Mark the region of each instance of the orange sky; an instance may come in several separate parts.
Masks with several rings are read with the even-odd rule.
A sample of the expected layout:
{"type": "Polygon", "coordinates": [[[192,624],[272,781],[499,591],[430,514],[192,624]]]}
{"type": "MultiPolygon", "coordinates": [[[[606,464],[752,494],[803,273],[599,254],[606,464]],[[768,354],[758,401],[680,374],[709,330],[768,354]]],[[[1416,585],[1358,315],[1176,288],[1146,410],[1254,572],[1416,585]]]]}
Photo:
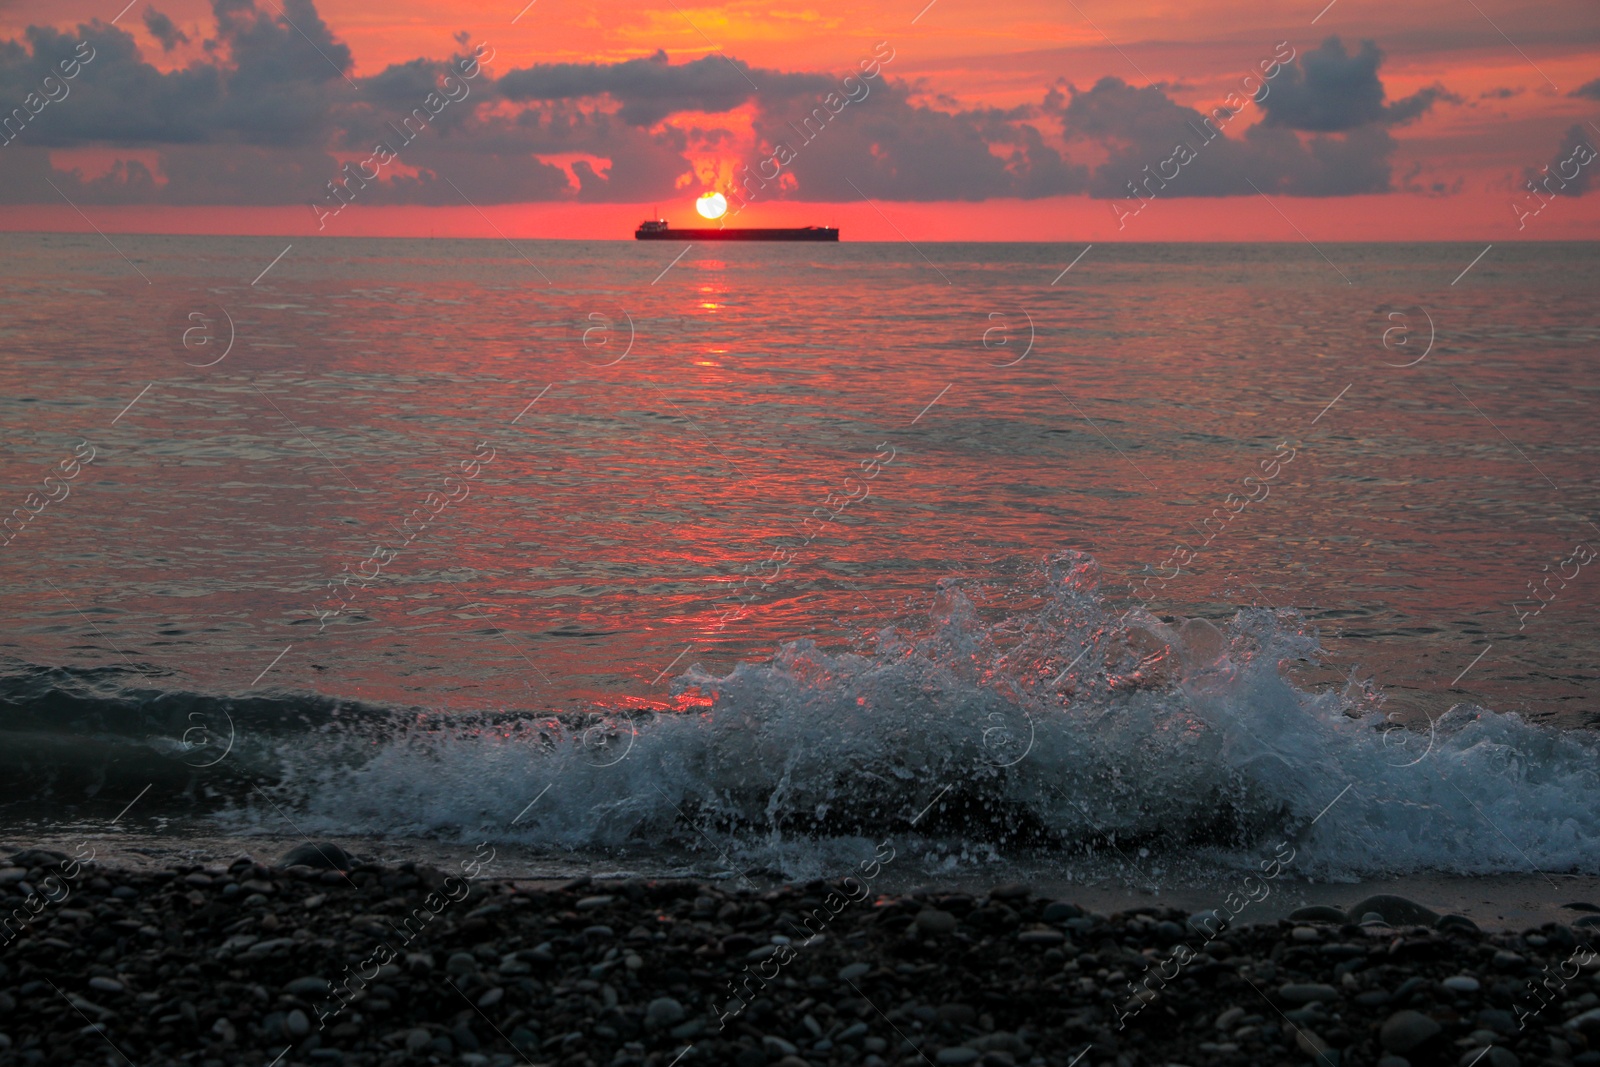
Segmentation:
{"type": "MultiPolygon", "coordinates": [[[[674,66],[720,51],[757,70],[843,74],[885,40],[895,49],[886,77],[912,86],[911,102],[940,111],[1038,107],[1051,87],[1085,90],[1108,75],[1140,88],[1154,82],[1176,103],[1204,111],[1222,99],[1280,41],[1292,41],[1302,56],[1333,34],[1351,48],[1370,38],[1384,51],[1379,76],[1388,103],[1436,86],[1448,95],[1415,120],[1393,126],[1392,192],[1333,196],[1191,195],[1182,188],[1158,198],[1119,232],[1110,200],[1081,194],[1031,198],[964,194],[960,199],[896,198],[891,186],[867,203],[776,200],[751,205],[738,224],[838,223],[848,239],[1243,240],[1486,240],[1600,238],[1600,181],[1588,195],[1559,197],[1519,230],[1512,204],[1524,175],[1552,161],[1566,132],[1581,124],[1600,145],[1600,99],[1569,95],[1600,76],[1600,12],[1590,0],[1559,0],[1522,8],[1502,0],[1430,0],[1404,5],[1355,0],[1267,6],[1216,0],[1186,5],[1026,0],[996,6],[946,0],[828,5],[577,3],[548,0],[439,4],[431,0],[320,0],[315,9],[353,58],[347,74],[356,81],[417,57],[443,61],[463,52],[453,36],[493,45],[492,76],[550,63],[620,63],[664,50],[674,66]]],[[[364,204],[338,218],[338,235],[493,235],[484,215],[506,233],[529,237],[612,237],[624,234],[651,209],[652,200],[599,203],[544,199],[482,207],[364,204]]],[[[105,231],[317,233],[306,205],[106,203],[77,205],[105,231]]],[[[217,32],[208,0],[155,2],[191,40],[166,53],[141,20],[151,4],[138,0],[116,23],[134,36],[144,61],[162,72],[216,59],[201,44],[217,32]]],[[[703,176],[728,172],[760,156],[749,136],[752,104],[723,113],[678,113],[653,130],[722,127],[732,132],[722,148],[690,152],[703,176]]],[[[122,5],[91,0],[56,0],[49,5],[0,1],[0,37],[20,39],[29,24],[69,31],[89,20],[111,21],[122,5]]],[[[96,177],[118,161],[141,160],[160,176],[162,146],[101,139],[51,148],[50,165],[96,177]]],[[[85,230],[78,211],[58,201],[0,205],[0,229],[85,230]]],[[[697,180],[660,207],[676,225],[693,222],[692,200],[707,185],[697,180]]],[[[1081,143],[1062,146],[1067,157],[1095,165],[1099,148],[1081,143]]],[[[1263,119],[1260,107],[1249,107],[1228,130],[1233,138],[1263,119]]],[[[258,0],[261,11],[282,9],[278,0],[258,0]]],[[[542,158],[570,170],[574,158],[542,158]]]]}

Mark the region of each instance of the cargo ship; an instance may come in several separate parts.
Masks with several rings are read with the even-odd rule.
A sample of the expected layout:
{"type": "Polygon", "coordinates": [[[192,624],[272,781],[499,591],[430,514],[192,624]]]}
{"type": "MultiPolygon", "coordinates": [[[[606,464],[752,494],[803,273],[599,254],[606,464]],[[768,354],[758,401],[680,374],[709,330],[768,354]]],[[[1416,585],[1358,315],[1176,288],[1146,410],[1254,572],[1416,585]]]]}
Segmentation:
{"type": "Polygon", "coordinates": [[[799,228],[711,228],[671,229],[665,220],[649,220],[641,223],[635,233],[636,240],[729,241],[839,241],[839,228],[810,226],[799,228]]]}

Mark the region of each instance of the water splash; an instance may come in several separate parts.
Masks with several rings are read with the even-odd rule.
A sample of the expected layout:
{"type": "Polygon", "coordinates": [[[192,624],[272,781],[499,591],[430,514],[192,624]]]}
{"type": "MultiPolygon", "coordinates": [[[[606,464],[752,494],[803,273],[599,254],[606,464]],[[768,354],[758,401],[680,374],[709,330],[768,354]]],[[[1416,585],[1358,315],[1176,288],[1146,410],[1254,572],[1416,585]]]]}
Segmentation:
{"type": "Polygon", "coordinates": [[[1315,631],[1294,611],[1247,609],[1218,624],[1201,619],[1163,621],[1138,608],[1119,614],[1102,595],[1092,557],[1064,552],[1007,592],[1011,610],[982,609],[958,581],[941,582],[925,621],[882,629],[853,652],[830,652],[805,639],[786,644],[767,662],[741,664],[721,677],[692,665],[673,684],[679,710],[627,712],[584,722],[510,715],[485,725],[422,720],[380,737],[329,734],[327,748],[284,747],[282,795],[307,831],[497,836],[556,849],[641,852],[667,841],[706,849],[739,866],[824,869],[829,850],[889,834],[918,839],[939,855],[1046,858],[1067,874],[1085,853],[1107,850],[1247,863],[1267,840],[1295,839],[1299,869],[1326,877],[1425,870],[1477,873],[1539,869],[1600,870],[1600,766],[1592,733],[1549,729],[1478,707],[1458,705],[1420,731],[1396,732],[1371,686],[1302,690],[1286,679],[1285,665],[1322,658],[1315,631]]]}

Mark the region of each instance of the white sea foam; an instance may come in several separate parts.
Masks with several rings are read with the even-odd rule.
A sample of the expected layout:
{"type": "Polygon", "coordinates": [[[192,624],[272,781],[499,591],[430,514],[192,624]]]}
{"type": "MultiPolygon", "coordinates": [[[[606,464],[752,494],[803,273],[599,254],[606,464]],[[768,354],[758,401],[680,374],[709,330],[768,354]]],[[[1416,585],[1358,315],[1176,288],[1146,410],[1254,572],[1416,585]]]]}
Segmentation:
{"type": "Polygon", "coordinates": [[[840,655],[800,640],[718,678],[692,666],[674,684],[687,710],[634,719],[618,715],[589,730],[546,717],[465,728],[441,721],[375,736],[327,733],[325,745],[286,745],[280,755],[289,772],[278,792],[304,831],[486,837],[570,850],[641,853],[667,842],[708,850],[741,867],[764,866],[807,875],[845,869],[866,840],[890,835],[920,843],[925,865],[976,856],[1030,859],[1069,875],[1087,854],[1142,850],[1214,863],[1251,862],[1271,841],[1294,840],[1298,870],[1327,878],[1431,870],[1466,873],[1548,870],[1600,871],[1600,771],[1595,734],[1536,726],[1512,715],[1461,704],[1419,729],[1402,730],[1384,717],[1381,696],[1360,685],[1306,692],[1285,679],[1283,665],[1321,655],[1313,629],[1292,612],[1245,609],[1219,627],[1200,619],[1170,625],[1139,610],[1121,616],[1099,594],[1094,560],[1068,552],[1040,569],[1027,609],[987,622],[957,584],[941,586],[925,624],[884,629],[870,647],[840,655]]]}

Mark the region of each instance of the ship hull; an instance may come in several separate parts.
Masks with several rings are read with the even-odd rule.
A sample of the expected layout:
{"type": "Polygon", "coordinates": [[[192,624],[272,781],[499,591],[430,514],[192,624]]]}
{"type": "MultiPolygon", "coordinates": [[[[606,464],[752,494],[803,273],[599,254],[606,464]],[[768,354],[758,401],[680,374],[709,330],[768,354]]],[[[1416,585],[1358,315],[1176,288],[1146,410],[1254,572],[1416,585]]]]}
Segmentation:
{"type": "Polygon", "coordinates": [[[807,227],[803,228],[715,228],[650,231],[638,230],[635,234],[635,240],[694,241],[771,241],[838,242],[839,230],[835,228],[807,227]]]}

